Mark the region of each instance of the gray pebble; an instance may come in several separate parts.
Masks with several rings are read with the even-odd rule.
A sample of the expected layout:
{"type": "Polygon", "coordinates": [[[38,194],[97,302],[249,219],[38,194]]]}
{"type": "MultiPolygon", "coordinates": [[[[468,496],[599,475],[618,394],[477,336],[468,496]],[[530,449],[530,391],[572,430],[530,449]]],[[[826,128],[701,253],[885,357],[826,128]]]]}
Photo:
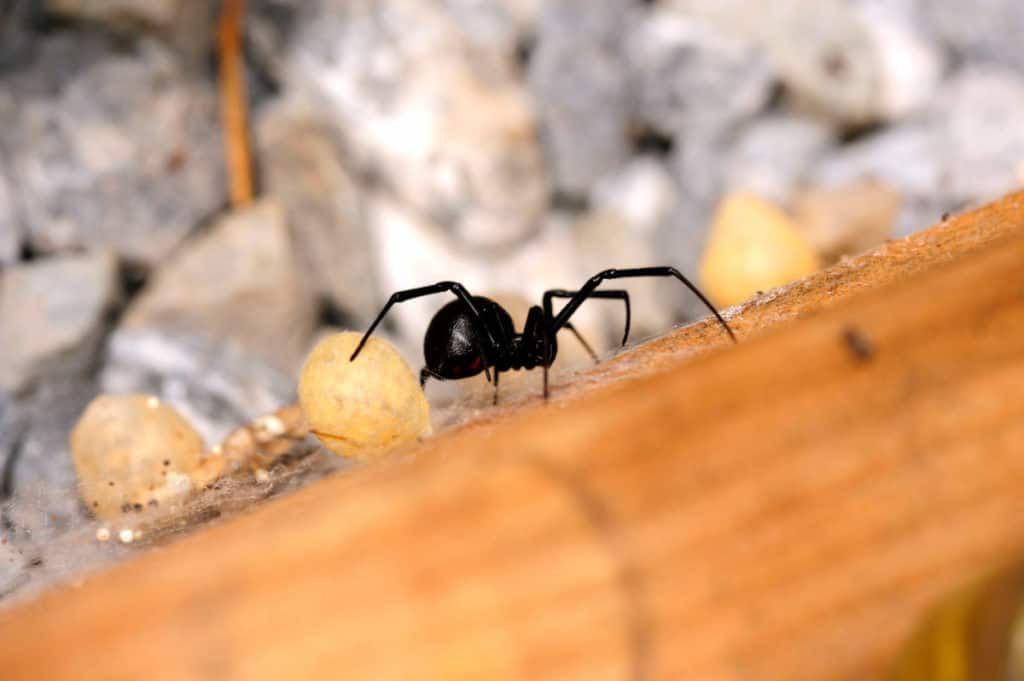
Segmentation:
{"type": "Polygon", "coordinates": [[[994,199],[1019,185],[1024,148],[1024,136],[1018,123],[1024,115],[1024,85],[1014,73],[999,68],[969,67],[957,73],[942,88],[935,102],[922,114],[907,122],[889,127],[832,153],[818,165],[814,174],[820,184],[831,186],[850,183],[869,178],[880,179],[901,193],[905,199],[896,230],[897,237],[935,224],[944,213],[994,199]]]}
{"type": "Polygon", "coordinates": [[[12,407],[12,414],[4,419],[14,430],[15,438],[6,442],[4,466],[11,483],[11,496],[4,510],[3,519],[9,530],[8,537],[27,554],[36,554],[45,550],[47,542],[88,522],[88,515],[77,494],[77,480],[69,450],[68,435],[89,401],[96,395],[95,385],[88,380],[74,381],[50,381],[12,407]]]}
{"type": "Polygon", "coordinates": [[[365,189],[347,166],[344,146],[329,117],[311,105],[301,101],[285,101],[265,108],[259,116],[256,131],[266,192],[284,205],[297,254],[302,263],[301,272],[309,287],[328,299],[350,319],[368,324],[379,310],[382,293],[376,280],[375,255],[365,217],[365,189]]]}
{"type": "Polygon", "coordinates": [[[544,5],[539,22],[536,46],[529,65],[527,80],[539,116],[544,147],[555,191],[576,196],[584,195],[598,178],[622,165],[630,154],[630,110],[628,72],[619,34],[628,16],[629,3],[624,0],[555,0],[544,5]]]}
{"type": "Polygon", "coordinates": [[[295,401],[296,378],[237,348],[193,333],[146,328],[139,329],[119,328],[109,338],[105,364],[100,375],[102,392],[119,393],[143,393],[156,395],[179,411],[201,434],[208,445],[220,442],[234,429],[254,419],[295,401]]]}
{"type": "Polygon", "coordinates": [[[120,286],[116,261],[110,254],[97,253],[49,258],[15,266],[0,273],[0,358],[0,390],[21,391],[44,379],[82,375],[94,366],[110,313],[119,301],[120,286]]]}
{"type": "Polygon", "coordinates": [[[222,343],[234,345],[267,363],[289,371],[297,371],[314,328],[316,312],[313,293],[303,282],[283,207],[271,198],[226,214],[201,235],[191,240],[155,272],[150,281],[126,312],[121,323],[122,329],[155,329],[201,334],[222,343]]]}
{"type": "Polygon", "coordinates": [[[0,597],[5,596],[18,587],[27,579],[26,571],[27,566],[25,557],[19,549],[12,543],[0,534],[0,597]]]}
{"type": "Polygon", "coordinates": [[[825,156],[836,142],[836,134],[832,127],[817,118],[795,114],[778,113],[757,118],[741,129],[723,155],[724,188],[728,191],[751,191],[780,205],[787,205],[796,186],[810,179],[810,172],[818,160],[825,156]]]}
{"type": "Polygon", "coordinates": [[[209,83],[188,77],[170,53],[156,42],[144,41],[126,53],[96,38],[81,41],[63,34],[41,44],[35,61],[5,79],[5,96],[0,96],[0,148],[6,152],[8,179],[13,183],[25,237],[34,249],[43,252],[106,247],[131,260],[148,265],[160,261],[224,201],[224,179],[214,93],[209,83]]]}
{"type": "Polygon", "coordinates": [[[636,121],[663,134],[684,140],[718,138],[742,121],[749,119],[765,106],[771,96],[774,74],[765,56],[751,40],[719,31],[710,23],[694,19],[669,9],[657,8],[634,12],[626,30],[625,49],[636,121]]]}
{"type": "MultiPolygon", "coordinates": [[[[966,67],[955,74],[941,89],[933,106],[933,118],[937,121],[938,131],[948,149],[947,171],[949,193],[961,202],[976,203],[991,200],[1020,186],[1024,181],[1024,100],[1024,79],[1020,72],[1006,68],[979,65],[966,67]]],[[[1024,37],[1024,22],[1020,33],[1024,37]]]]}
{"type": "Polygon", "coordinates": [[[929,28],[962,59],[1000,64],[1024,71],[1024,52],[1021,48],[1021,42],[1024,35],[1024,4],[1017,0],[974,0],[970,2],[952,2],[948,0],[918,0],[917,5],[922,16],[922,23],[929,28]]]}
{"type": "Polygon", "coordinates": [[[0,157],[0,266],[13,264],[20,256],[22,235],[20,222],[17,216],[14,193],[7,178],[2,159],[0,157]]]}

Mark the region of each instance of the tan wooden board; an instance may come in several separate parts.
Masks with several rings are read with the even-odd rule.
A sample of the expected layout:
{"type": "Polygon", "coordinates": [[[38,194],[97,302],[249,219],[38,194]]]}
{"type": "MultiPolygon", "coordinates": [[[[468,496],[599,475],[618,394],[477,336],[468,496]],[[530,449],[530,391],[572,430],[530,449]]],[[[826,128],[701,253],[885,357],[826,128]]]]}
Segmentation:
{"type": "Polygon", "coordinates": [[[444,679],[614,680],[679,679],[882,679],[888,661],[925,607],[945,591],[1024,551],[1024,195],[1018,194],[751,303],[731,315],[742,343],[694,354],[694,348],[717,346],[722,334],[705,323],[686,328],[594,370],[585,389],[563,389],[558,399],[499,411],[379,463],[331,478],[87,579],[0,613],[0,679],[26,679],[444,679]]]}

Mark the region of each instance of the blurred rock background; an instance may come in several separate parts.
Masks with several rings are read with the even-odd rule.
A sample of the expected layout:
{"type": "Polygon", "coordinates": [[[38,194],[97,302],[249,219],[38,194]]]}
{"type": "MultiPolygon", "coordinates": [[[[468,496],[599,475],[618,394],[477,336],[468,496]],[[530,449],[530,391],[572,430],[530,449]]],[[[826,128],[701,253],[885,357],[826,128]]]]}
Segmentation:
{"type": "MultiPolygon", "coordinates": [[[[67,432],[89,399],[99,391],[155,393],[184,413],[212,445],[237,425],[292,400],[298,367],[317,334],[329,327],[365,328],[392,290],[456,278],[478,293],[500,293],[536,301],[547,287],[572,288],[603,267],[672,264],[710,288],[721,306],[736,303],[766,281],[770,286],[926,225],[1024,184],[1024,4],[1017,0],[295,0],[249,0],[244,21],[244,56],[258,199],[248,207],[229,207],[218,96],[217,3],[192,0],[0,0],[0,457],[4,505],[0,594],[12,587],[49,537],[85,523],[67,451],[67,432]]],[[[634,339],[653,334],[702,311],[678,284],[634,281],[634,339]]],[[[398,306],[385,330],[418,369],[423,330],[440,299],[430,297],[398,306]]],[[[577,324],[598,344],[611,342],[622,322],[619,306],[595,300],[577,324]]]]}

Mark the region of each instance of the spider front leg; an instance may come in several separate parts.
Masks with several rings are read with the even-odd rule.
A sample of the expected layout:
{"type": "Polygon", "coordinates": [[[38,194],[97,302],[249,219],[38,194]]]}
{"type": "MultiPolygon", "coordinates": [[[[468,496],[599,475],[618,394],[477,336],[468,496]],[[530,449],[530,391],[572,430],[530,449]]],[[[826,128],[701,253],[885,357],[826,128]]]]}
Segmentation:
{"type": "MultiPolygon", "coordinates": [[[[442,292],[450,292],[460,299],[466,306],[477,327],[481,337],[488,337],[493,346],[494,339],[489,337],[487,327],[467,290],[459,282],[443,281],[432,285],[399,291],[392,294],[383,308],[364,335],[350,357],[350,361],[354,361],[376,328],[393,305],[413,299],[442,292]]],[[[484,373],[489,383],[491,377],[484,347],[478,347],[483,364],[484,373]]],[[[421,373],[421,387],[425,382],[425,378],[421,373]]]]}
{"type": "Polygon", "coordinates": [[[425,389],[426,382],[429,378],[433,378],[436,380],[444,380],[443,378],[435,374],[426,367],[421,368],[419,383],[420,383],[421,390],[425,389]]]}

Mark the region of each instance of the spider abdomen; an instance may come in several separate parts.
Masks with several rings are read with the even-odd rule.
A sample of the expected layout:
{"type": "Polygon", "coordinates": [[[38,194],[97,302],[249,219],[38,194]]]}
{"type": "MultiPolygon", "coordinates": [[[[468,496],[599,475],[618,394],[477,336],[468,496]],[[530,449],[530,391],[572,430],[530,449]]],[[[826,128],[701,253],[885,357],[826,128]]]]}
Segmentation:
{"type": "Polygon", "coordinates": [[[475,295],[472,299],[486,327],[486,333],[482,333],[463,300],[455,300],[445,305],[435,314],[427,328],[424,339],[424,357],[427,368],[437,377],[448,379],[458,379],[471,377],[483,372],[485,368],[507,370],[510,363],[507,353],[501,351],[501,347],[509,347],[515,334],[511,317],[500,305],[485,297],[475,295]]]}

